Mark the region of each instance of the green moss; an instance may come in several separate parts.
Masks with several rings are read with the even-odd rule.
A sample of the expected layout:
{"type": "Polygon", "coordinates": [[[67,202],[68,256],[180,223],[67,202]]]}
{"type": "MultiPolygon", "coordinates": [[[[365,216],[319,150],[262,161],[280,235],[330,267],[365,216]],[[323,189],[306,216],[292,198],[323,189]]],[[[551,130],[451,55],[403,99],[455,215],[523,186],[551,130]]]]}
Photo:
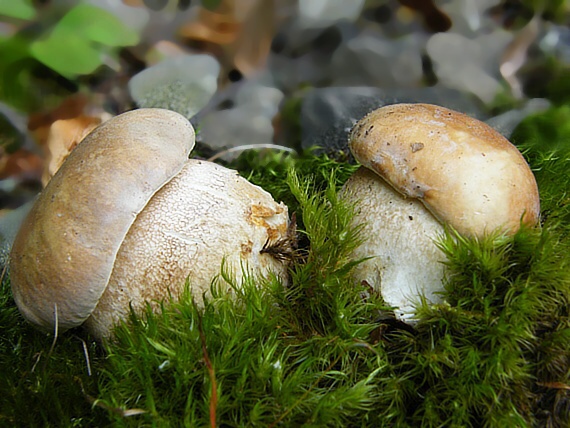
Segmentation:
{"type": "Polygon", "coordinates": [[[285,152],[265,151],[247,151],[241,154],[229,167],[236,169],[251,182],[260,186],[272,194],[275,199],[284,202],[289,208],[289,212],[296,212],[299,208],[298,191],[295,195],[287,179],[289,172],[293,169],[302,180],[310,179],[310,187],[306,190],[313,193],[325,190],[330,183],[336,188],[340,187],[359,166],[347,163],[348,155],[339,152],[336,159],[326,154],[316,156],[313,150],[306,150],[297,155],[285,152]]]}
{"type": "Polygon", "coordinates": [[[515,130],[512,136],[512,140],[521,147],[531,166],[537,180],[540,192],[543,224],[556,225],[563,231],[570,229],[570,168],[567,167],[570,163],[570,104],[550,109],[544,113],[531,116],[521,123],[515,130]]]}
{"type": "Polygon", "coordinates": [[[79,336],[71,332],[59,338],[55,344],[52,336],[34,330],[26,323],[18,312],[11,297],[8,281],[3,281],[0,291],[0,376],[0,426],[27,427],[93,426],[104,424],[107,419],[107,413],[94,411],[86,395],[89,391],[96,393],[96,377],[88,375],[88,365],[84,351],[84,346],[90,357],[89,366],[95,368],[99,364],[103,349],[83,335],[79,336]]]}
{"type": "MultiPolygon", "coordinates": [[[[523,229],[512,237],[494,236],[478,240],[447,234],[438,242],[447,256],[448,271],[443,305],[420,304],[417,309],[418,321],[412,328],[389,317],[378,294],[351,279],[351,268],[360,261],[350,259],[351,249],[366,237],[351,222],[353,208],[338,198],[337,191],[356,166],[324,156],[246,153],[234,165],[247,177],[287,203],[298,214],[299,239],[287,286],[274,279],[247,278],[241,287],[236,283],[231,297],[215,283],[203,309],[197,309],[188,292],[177,302],[164,301],[161,311],[147,313],[118,328],[116,341],[102,345],[92,342],[80,331],[65,333],[52,348],[53,337],[33,331],[18,315],[5,280],[0,296],[0,424],[17,426],[207,426],[214,422],[221,426],[490,426],[567,426],[570,422],[570,284],[567,192],[570,144],[565,129],[565,110],[555,110],[525,122],[514,134],[536,174],[543,203],[543,221],[540,230],[523,229]],[[88,374],[82,337],[85,341],[92,375],[88,374]],[[562,121],[550,135],[555,120],[562,121]]],[[[222,270],[221,275],[231,283],[233,273],[222,270]]]]}

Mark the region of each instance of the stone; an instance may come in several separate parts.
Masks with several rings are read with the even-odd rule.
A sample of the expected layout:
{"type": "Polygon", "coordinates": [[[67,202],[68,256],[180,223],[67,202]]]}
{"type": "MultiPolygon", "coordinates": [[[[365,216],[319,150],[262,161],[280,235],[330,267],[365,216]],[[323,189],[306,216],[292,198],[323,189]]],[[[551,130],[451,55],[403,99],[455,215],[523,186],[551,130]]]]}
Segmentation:
{"type": "Polygon", "coordinates": [[[341,45],[333,56],[331,66],[333,84],[337,86],[367,85],[385,88],[404,87],[415,87],[420,86],[423,76],[421,52],[423,45],[422,39],[414,35],[410,35],[396,39],[390,39],[371,34],[356,37],[341,45]]]}
{"type": "Polygon", "coordinates": [[[16,235],[24,219],[33,205],[34,200],[28,202],[16,209],[8,211],[8,212],[0,217],[0,272],[2,272],[7,265],[11,248],[16,235]]]}
{"type": "Polygon", "coordinates": [[[432,36],[427,43],[426,50],[433,63],[434,71],[442,85],[471,93],[487,104],[491,103],[501,89],[499,69],[501,54],[512,39],[512,35],[504,30],[497,29],[491,33],[480,35],[472,39],[456,33],[439,33],[432,36]]]}
{"type": "Polygon", "coordinates": [[[279,89],[254,81],[247,81],[240,86],[233,98],[233,106],[228,109],[213,111],[201,116],[197,126],[199,131],[198,140],[212,150],[218,151],[242,145],[259,144],[269,144],[273,142],[274,132],[272,120],[279,110],[279,106],[285,95],[279,89]]]}
{"type": "Polygon", "coordinates": [[[319,27],[328,25],[336,21],[344,20],[355,21],[359,16],[364,6],[365,0],[299,0],[298,6],[300,19],[309,27],[319,27]]]}
{"type": "Polygon", "coordinates": [[[443,2],[439,2],[441,10],[447,14],[451,19],[452,23],[451,32],[466,35],[471,35],[481,31],[484,28],[497,25],[492,22],[488,10],[500,3],[500,0],[447,0],[443,2]]]}
{"type": "Polygon", "coordinates": [[[551,24],[548,28],[546,32],[541,39],[538,46],[547,54],[557,58],[563,64],[570,65],[570,28],[564,26],[551,24]]]}
{"type": "Polygon", "coordinates": [[[178,55],[164,60],[146,69],[132,77],[128,85],[131,96],[138,106],[142,108],[163,108],[175,111],[189,119],[199,112],[210,100],[217,89],[217,81],[220,70],[220,64],[214,57],[204,54],[178,55]]]}
{"type": "Polygon", "coordinates": [[[485,121],[485,122],[499,132],[508,139],[510,138],[514,130],[520,122],[528,116],[533,114],[542,112],[546,110],[550,107],[550,102],[545,99],[537,99],[528,100],[524,106],[518,109],[514,109],[493,117],[485,121]]]}

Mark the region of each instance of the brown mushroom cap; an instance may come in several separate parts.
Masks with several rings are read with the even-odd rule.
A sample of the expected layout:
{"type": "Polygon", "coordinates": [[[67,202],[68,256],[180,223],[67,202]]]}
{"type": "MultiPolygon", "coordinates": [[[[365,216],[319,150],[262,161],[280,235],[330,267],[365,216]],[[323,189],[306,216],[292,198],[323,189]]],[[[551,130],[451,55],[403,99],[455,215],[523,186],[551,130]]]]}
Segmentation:
{"type": "Polygon", "coordinates": [[[91,314],[107,285],[118,250],[134,220],[154,194],[181,170],[194,144],[194,129],[184,117],[171,111],[159,109],[140,109],[120,115],[104,123],[87,136],[70,155],[40,195],[17,235],[11,253],[11,283],[15,300],[20,310],[29,321],[44,329],[53,330],[56,320],[60,331],[80,325],[91,314]]]}
{"type": "Polygon", "coordinates": [[[498,230],[512,234],[519,229],[521,223],[534,226],[538,221],[540,208],[537,184],[531,170],[519,150],[500,134],[487,125],[466,115],[438,106],[426,104],[395,104],[377,109],[359,121],[352,131],[349,144],[356,159],[363,165],[377,173],[403,195],[421,200],[437,219],[450,225],[460,233],[473,236],[479,236],[498,230]]]}

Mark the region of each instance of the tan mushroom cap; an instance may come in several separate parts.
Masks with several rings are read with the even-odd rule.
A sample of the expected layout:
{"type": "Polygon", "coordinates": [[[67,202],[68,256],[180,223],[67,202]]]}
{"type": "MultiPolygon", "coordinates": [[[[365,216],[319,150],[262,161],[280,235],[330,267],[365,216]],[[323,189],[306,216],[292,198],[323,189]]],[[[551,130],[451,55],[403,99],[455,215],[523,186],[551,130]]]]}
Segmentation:
{"type": "Polygon", "coordinates": [[[522,223],[533,226],[538,222],[540,208],[537,184],[528,164],[515,146],[489,126],[464,114],[441,107],[427,104],[395,104],[375,110],[359,121],[352,131],[349,144],[356,159],[366,167],[376,172],[404,196],[421,200],[437,219],[466,235],[479,236],[499,230],[505,233],[515,233],[522,223]]]}
{"type": "Polygon", "coordinates": [[[29,321],[46,330],[53,330],[56,320],[60,331],[80,325],[92,312],[105,289],[119,248],[133,221],[154,194],[181,170],[194,144],[194,129],[184,117],[174,112],[160,109],[141,109],[119,115],[98,127],[83,140],[71,154],[40,195],[17,235],[11,253],[11,280],[14,297],[19,309],[29,321]]]}

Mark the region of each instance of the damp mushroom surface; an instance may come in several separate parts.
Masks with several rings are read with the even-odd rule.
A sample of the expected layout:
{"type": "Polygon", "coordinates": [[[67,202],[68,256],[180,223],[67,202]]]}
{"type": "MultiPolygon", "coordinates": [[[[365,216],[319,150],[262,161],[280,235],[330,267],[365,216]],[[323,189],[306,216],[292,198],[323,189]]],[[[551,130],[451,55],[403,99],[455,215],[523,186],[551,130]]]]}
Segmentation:
{"type": "Polygon", "coordinates": [[[423,104],[397,104],[380,108],[367,115],[354,126],[350,136],[349,145],[353,155],[363,165],[347,182],[343,189],[343,197],[359,205],[354,221],[365,224],[365,235],[368,239],[354,253],[355,258],[368,258],[356,268],[355,279],[379,289],[386,303],[395,308],[395,315],[401,319],[413,319],[414,304],[423,296],[433,303],[439,301],[445,275],[444,256],[435,243],[447,228],[465,236],[478,238],[492,234],[513,234],[523,225],[533,227],[539,222],[540,206],[537,183],[532,172],[520,151],[503,136],[487,125],[464,114],[435,105],[423,104]]]}
{"type": "Polygon", "coordinates": [[[262,251],[265,244],[286,237],[289,222],[287,206],[273,200],[270,194],[239,176],[237,172],[207,161],[187,159],[194,145],[194,129],[182,115],[164,109],[139,109],[118,116],[104,123],[88,135],[69,156],[40,195],[17,235],[10,256],[11,281],[14,298],[20,311],[31,323],[44,330],[61,332],[83,324],[96,338],[110,337],[114,325],[128,316],[130,308],[141,313],[146,304],[178,296],[188,281],[195,298],[199,303],[224,264],[234,274],[238,283],[243,270],[259,275],[274,274],[284,276],[287,264],[262,251]]]}

